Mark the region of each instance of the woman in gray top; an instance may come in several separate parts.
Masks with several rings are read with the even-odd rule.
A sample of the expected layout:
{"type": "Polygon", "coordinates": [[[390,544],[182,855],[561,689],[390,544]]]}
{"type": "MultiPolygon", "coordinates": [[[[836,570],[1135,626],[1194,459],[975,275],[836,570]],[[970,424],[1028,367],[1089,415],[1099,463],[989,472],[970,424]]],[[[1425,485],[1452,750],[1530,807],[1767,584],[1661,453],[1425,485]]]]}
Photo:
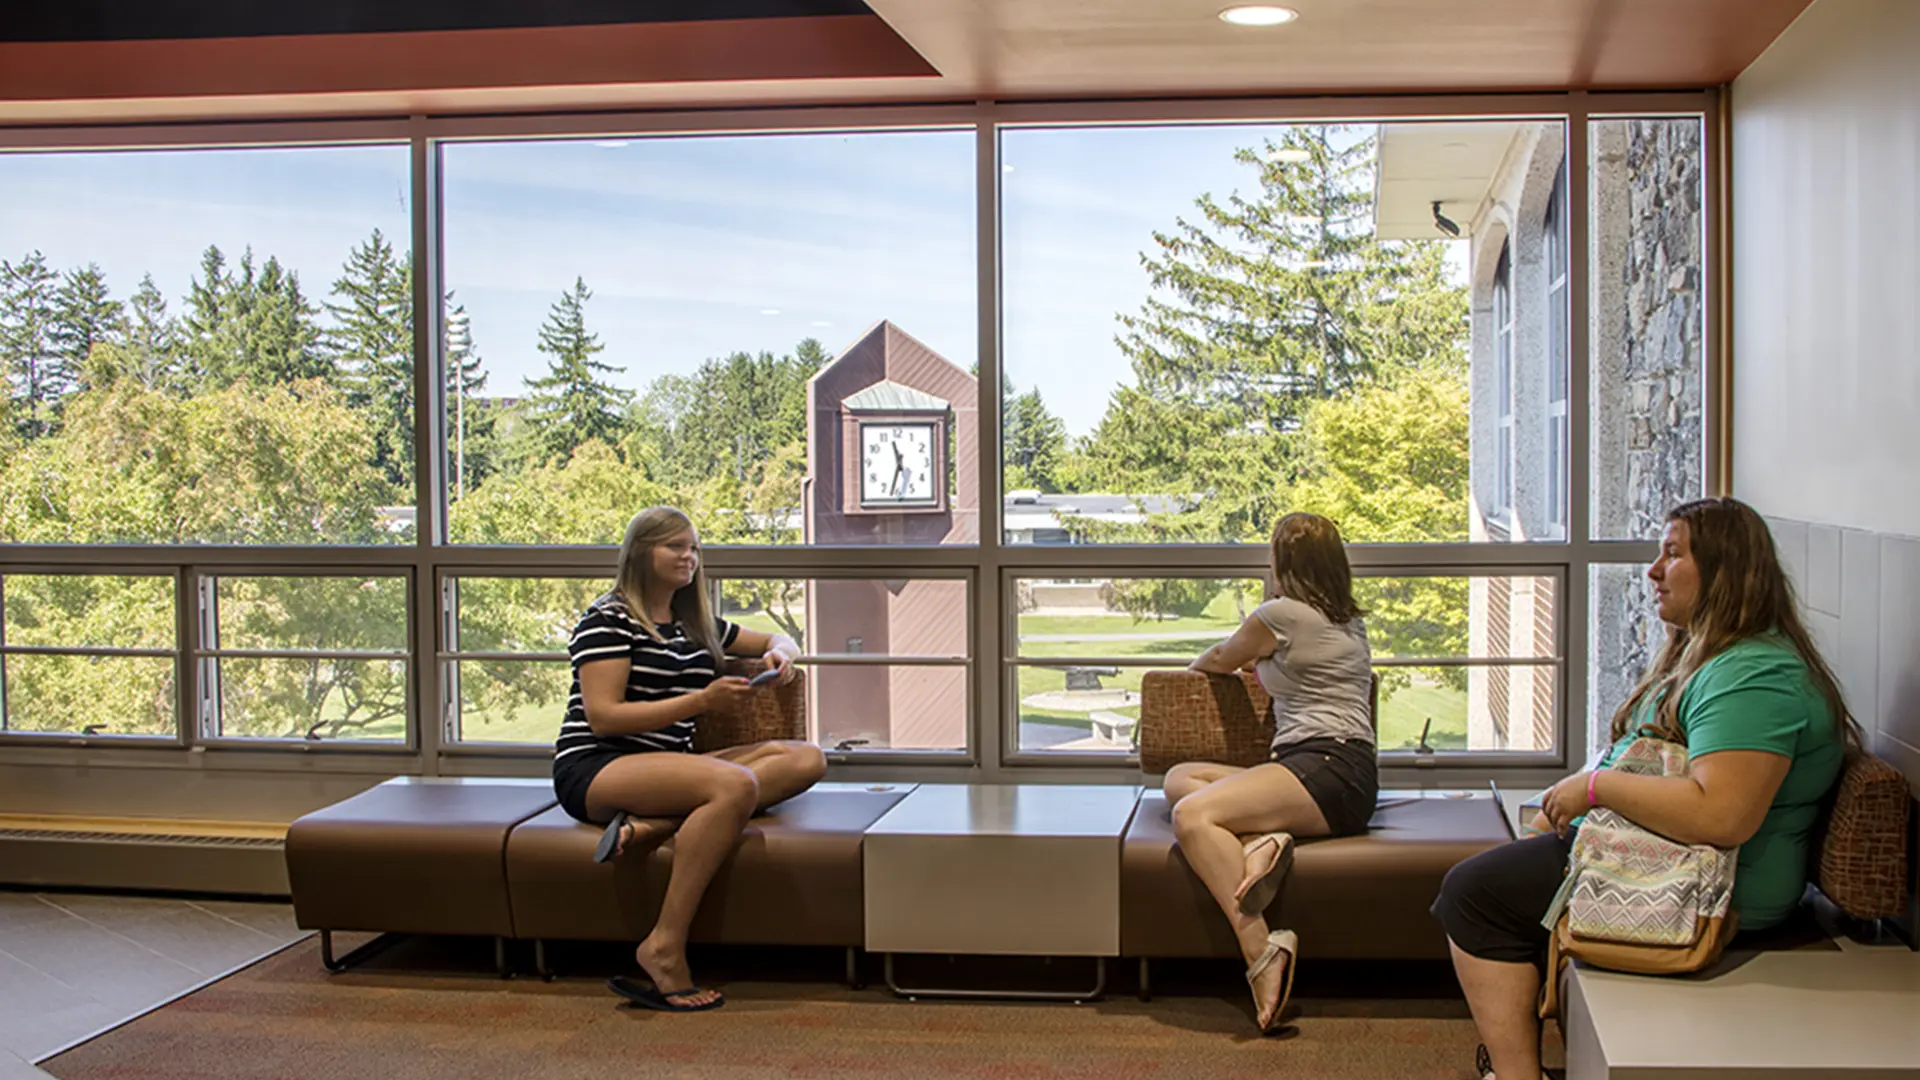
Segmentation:
{"type": "Polygon", "coordinates": [[[1365,831],[1379,790],[1371,711],[1371,660],[1364,622],[1352,595],[1351,572],[1336,525],[1320,515],[1292,513],[1280,519],[1272,538],[1270,595],[1231,637],[1202,653],[1190,669],[1225,676],[1251,666],[1272,698],[1275,729],[1269,763],[1249,768],[1202,762],[1184,762],[1168,772],[1164,789],[1182,852],[1231,922],[1244,955],[1262,1032],[1277,1024],[1292,987],[1297,940],[1291,930],[1270,931],[1264,918],[1290,862],[1294,837],[1331,837],[1365,831]]]}

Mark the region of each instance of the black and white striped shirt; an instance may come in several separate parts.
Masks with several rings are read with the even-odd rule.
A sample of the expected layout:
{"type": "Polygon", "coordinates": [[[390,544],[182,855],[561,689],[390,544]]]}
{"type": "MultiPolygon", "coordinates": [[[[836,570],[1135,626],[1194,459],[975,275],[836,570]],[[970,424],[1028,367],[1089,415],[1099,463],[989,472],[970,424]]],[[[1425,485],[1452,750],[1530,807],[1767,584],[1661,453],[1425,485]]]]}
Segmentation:
{"type": "MultiPolygon", "coordinates": [[[[720,661],[702,646],[687,637],[679,623],[656,624],[665,642],[655,640],[620,599],[610,594],[595,601],[582,616],[570,641],[569,650],[574,675],[566,714],[556,744],[555,761],[595,748],[622,753],[666,751],[691,752],[696,718],[682,719],[656,731],[638,734],[598,736],[591,730],[584,707],[579,672],[583,663],[616,658],[626,658],[631,663],[624,700],[630,702],[658,701],[705,689],[717,676],[720,661]]],[[[740,628],[716,617],[717,636],[723,649],[733,644],[740,628]]]]}

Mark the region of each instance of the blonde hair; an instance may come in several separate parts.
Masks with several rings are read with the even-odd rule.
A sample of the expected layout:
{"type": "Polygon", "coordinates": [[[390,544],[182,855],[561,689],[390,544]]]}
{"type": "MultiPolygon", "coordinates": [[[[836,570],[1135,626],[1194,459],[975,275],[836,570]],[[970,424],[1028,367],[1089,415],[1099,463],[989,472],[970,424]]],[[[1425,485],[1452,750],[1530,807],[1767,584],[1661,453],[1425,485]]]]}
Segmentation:
{"type": "MultiPolygon", "coordinates": [[[[693,528],[690,518],[676,507],[656,506],[639,511],[629,523],[621,545],[617,575],[612,594],[624,603],[635,615],[643,630],[657,641],[665,641],[652,620],[649,589],[654,548],[693,528]]],[[[710,651],[717,672],[724,658],[718,637],[702,560],[696,563],[693,581],[675,591],[669,601],[669,610],[688,638],[710,651]]]]}
{"type": "Polygon", "coordinates": [[[1272,534],[1269,590],[1272,597],[1283,596],[1309,604],[1336,625],[1343,625],[1366,614],[1353,598],[1351,569],[1337,525],[1326,517],[1304,512],[1292,512],[1280,518],[1272,534]]]}
{"type": "Polygon", "coordinates": [[[1774,631],[1785,637],[1801,658],[1828,705],[1836,729],[1850,757],[1860,749],[1862,740],[1836,679],[1801,620],[1791,586],[1779,562],[1769,530],[1759,513],[1733,498],[1706,498],[1682,504],[1671,511],[1666,521],[1686,524],[1689,550],[1699,573],[1699,593],[1686,625],[1670,627],[1667,642],[1650,670],[1614,715],[1610,732],[1615,742],[1635,726],[1633,718],[1650,698],[1658,702],[1654,718],[1641,729],[1678,742],[1686,741],[1678,718],[1679,700],[1689,680],[1711,659],[1740,641],[1774,631]]]}

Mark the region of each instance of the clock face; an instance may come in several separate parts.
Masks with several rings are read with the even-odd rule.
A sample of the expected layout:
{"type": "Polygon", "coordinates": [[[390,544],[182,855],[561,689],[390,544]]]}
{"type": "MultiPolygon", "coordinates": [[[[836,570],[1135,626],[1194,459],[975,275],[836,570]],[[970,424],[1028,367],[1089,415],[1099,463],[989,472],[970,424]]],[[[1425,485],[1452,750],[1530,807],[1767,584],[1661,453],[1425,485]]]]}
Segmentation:
{"type": "Polygon", "coordinates": [[[934,435],[936,425],[929,423],[874,423],[861,425],[861,501],[865,504],[930,504],[936,501],[934,435]]]}

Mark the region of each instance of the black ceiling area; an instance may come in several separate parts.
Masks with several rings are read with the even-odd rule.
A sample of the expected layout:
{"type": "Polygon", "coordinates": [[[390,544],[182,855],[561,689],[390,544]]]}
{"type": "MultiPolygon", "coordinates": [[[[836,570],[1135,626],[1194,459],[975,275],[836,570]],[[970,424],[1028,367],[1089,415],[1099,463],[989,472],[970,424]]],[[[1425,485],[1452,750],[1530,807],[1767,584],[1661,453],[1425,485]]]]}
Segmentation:
{"type": "Polygon", "coordinates": [[[534,28],[830,16],[873,16],[863,0],[315,0],[305,3],[274,3],[261,0],[0,0],[0,42],[91,42],[534,28]]]}

